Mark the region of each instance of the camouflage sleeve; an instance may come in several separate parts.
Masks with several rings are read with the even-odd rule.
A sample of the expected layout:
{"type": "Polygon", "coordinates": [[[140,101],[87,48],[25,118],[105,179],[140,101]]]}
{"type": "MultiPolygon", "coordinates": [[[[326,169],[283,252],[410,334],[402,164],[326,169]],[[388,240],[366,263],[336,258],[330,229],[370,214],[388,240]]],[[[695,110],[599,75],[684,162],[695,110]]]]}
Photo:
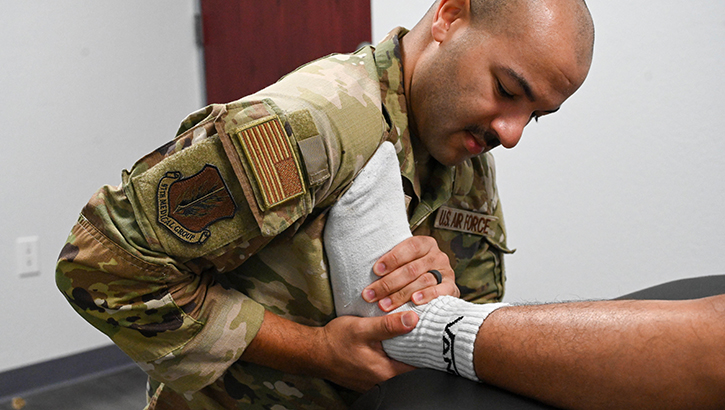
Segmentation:
{"type": "Polygon", "coordinates": [[[76,311],[90,323],[108,336],[141,367],[155,379],[165,382],[180,392],[194,391],[215,380],[226,367],[226,362],[239,357],[261,324],[263,308],[242,294],[214,284],[211,275],[197,275],[172,257],[144,250],[143,240],[134,229],[133,214],[121,190],[105,186],[96,193],[82,213],[61,253],[57,267],[57,284],[76,311]]]}
{"type": "Polygon", "coordinates": [[[265,308],[241,292],[221,285],[226,274],[232,272],[283,232],[293,233],[314,209],[329,206],[385,136],[378,102],[357,105],[366,115],[347,109],[344,116],[324,112],[309,104],[300,110],[290,98],[284,111],[268,98],[207,107],[184,120],[177,138],[138,161],[130,171],[124,171],[122,186],[101,188],[84,208],[61,253],[56,270],[56,284],[74,308],[86,320],[108,336],[155,380],[162,382],[181,394],[194,392],[217,380],[242,354],[261,326],[265,308]],[[347,128],[359,134],[348,138],[347,128]],[[371,125],[361,124],[360,118],[367,118],[371,125]]]}
{"type": "Polygon", "coordinates": [[[214,123],[224,107],[204,110],[189,118],[199,124],[138,162],[129,173],[125,173],[122,187],[102,187],[84,208],[61,253],[57,266],[57,285],[78,313],[109,337],[155,379],[165,382],[181,393],[196,390],[216,380],[227,367],[240,356],[261,325],[264,308],[241,293],[221,287],[211,274],[232,267],[231,259],[241,261],[271,239],[261,236],[248,208],[231,200],[243,196],[232,179],[228,161],[224,160],[214,123]],[[152,206],[171,211],[157,212],[153,219],[144,213],[152,206]],[[153,182],[154,188],[146,191],[146,182],[153,182]]]}

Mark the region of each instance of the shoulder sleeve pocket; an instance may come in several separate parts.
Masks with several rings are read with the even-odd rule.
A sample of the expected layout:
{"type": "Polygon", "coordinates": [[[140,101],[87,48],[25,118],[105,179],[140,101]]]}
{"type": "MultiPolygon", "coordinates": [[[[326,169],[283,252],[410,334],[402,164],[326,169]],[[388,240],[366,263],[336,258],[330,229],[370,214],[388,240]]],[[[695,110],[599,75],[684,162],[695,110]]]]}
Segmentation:
{"type": "Polygon", "coordinates": [[[309,182],[300,157],[297,141],[280,110],[270,100],[251,102],[240,102],[229,105],[227,113],[217,125],[217,131],[220,136],[224,149],[242,189],[262,235],[271,236],[279,234],[297,220],[311,212],[313,206],[309,186],[309,182]]]}

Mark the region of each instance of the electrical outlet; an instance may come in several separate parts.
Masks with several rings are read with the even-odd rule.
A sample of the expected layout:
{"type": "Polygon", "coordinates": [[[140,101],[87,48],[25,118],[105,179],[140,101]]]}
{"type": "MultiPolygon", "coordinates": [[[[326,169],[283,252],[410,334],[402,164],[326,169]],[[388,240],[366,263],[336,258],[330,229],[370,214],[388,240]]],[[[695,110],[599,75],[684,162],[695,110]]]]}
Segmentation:
{"type": "Polygon", "coordinates": [[[36,235],[29,237],[21,237],[16,239],[16,253],[17,273],[21,278],[40,275],[39,258],[38,254],[39,250],[39,239],[36,235]]]}

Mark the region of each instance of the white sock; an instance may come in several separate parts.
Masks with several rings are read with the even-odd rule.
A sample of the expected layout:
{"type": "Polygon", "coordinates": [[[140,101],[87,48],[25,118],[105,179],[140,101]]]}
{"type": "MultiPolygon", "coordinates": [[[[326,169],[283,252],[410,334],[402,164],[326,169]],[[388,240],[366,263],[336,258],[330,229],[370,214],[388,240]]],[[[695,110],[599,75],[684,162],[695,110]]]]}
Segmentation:
{"type": "MultiPolygon", "coordinates": [[[[393,145],[387,142],[382,144],[354,181],[349,189],[330,210],[324,232],[324,242],[327,256],[335,306],[338,315],[351,315],[367,317],[386,314],[375,303],[367,303],[361,296],[363,289],[378,278],[372,271],[373,264],[383,255],[400,242],[412,236],[408,225],[398,161],[393,145]]],[[[384,349],[391,358],[418,367],[426,367],[449,372],[478,381],[473,364],[473,351],[476,335],[481,325],[490,312],[507,304],[476,305],[450,296],[442,296],[424,305],[416,306],[410,302],[393,311],[413,310],[419,315],[419,322],[412,332],[383,342],[384,349]]]]}
{"type": "Polygon", "coordinates": [[[377,260],[400,242],[412,236],[408,225],[398,159],[393,144],[387,141],[381,145],[362,171],[358,174],[348,190],[330,210],[324,232],[324,241],[329,267],[334,300],[337,315],[351,315],[367,317],[385,315],[376,303],[367,303],[361,296],[363,290],[378,278],[371,269],[377,260]]]}
{"type": "Polygon", "coordinates": [[[441,296],[426,304],[418,306],[405,305],[405,309],[415,311],[419,317],[419,321],[414,330],[407,334],[383,341],[383,348],[390,357],[413,366],[441,370],[476,381],[480,381],[476,375],[473,360],[473,353],[478,330],[488,315],[495,310],[509,305],[505,303],[475,304],[450,296],[441,296]]]}

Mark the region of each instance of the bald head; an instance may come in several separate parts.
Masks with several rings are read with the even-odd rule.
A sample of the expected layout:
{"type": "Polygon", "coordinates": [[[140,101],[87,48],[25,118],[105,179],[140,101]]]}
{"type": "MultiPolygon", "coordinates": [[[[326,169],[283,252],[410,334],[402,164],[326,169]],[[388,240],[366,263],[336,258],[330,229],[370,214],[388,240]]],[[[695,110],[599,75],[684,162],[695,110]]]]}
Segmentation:
{"type": "MultiPolygon", "coordinates": [[[[551,16],[551,8],[548,3],[566,11],[564,18],[568,18],[573,26],[575,35],[577,59],[580,63],[589,65],[592,59],[595,31],[593,21],[585,0],[470,0],[470,15],[471,25],[492,35],[506,35],[514,37],[533,27],[537,22],[541,23],[542,17],[551,16]]],[[[433,17],[441,0],[437,0],[429,10],[419,24],[425,26],[429,23],[428,19],[433,17]]]]}
{"type": "Polygon", "coordinates": [[[563,18],[569,19],[573,27],[575,35],[577,58],[582,64],[590,64],[592,59],[594,39],[594,25],[585,0],[560,0],[556,1],[546,0],[470,0],[471,21],[473,25],[495,35],[502,34],[513,36],[520,34],[527,29],[537,29],[536,24],[547,24],[546,19],[551,17],[553,6],[556,6],[558,13],[564,13],[563,18]]]}

